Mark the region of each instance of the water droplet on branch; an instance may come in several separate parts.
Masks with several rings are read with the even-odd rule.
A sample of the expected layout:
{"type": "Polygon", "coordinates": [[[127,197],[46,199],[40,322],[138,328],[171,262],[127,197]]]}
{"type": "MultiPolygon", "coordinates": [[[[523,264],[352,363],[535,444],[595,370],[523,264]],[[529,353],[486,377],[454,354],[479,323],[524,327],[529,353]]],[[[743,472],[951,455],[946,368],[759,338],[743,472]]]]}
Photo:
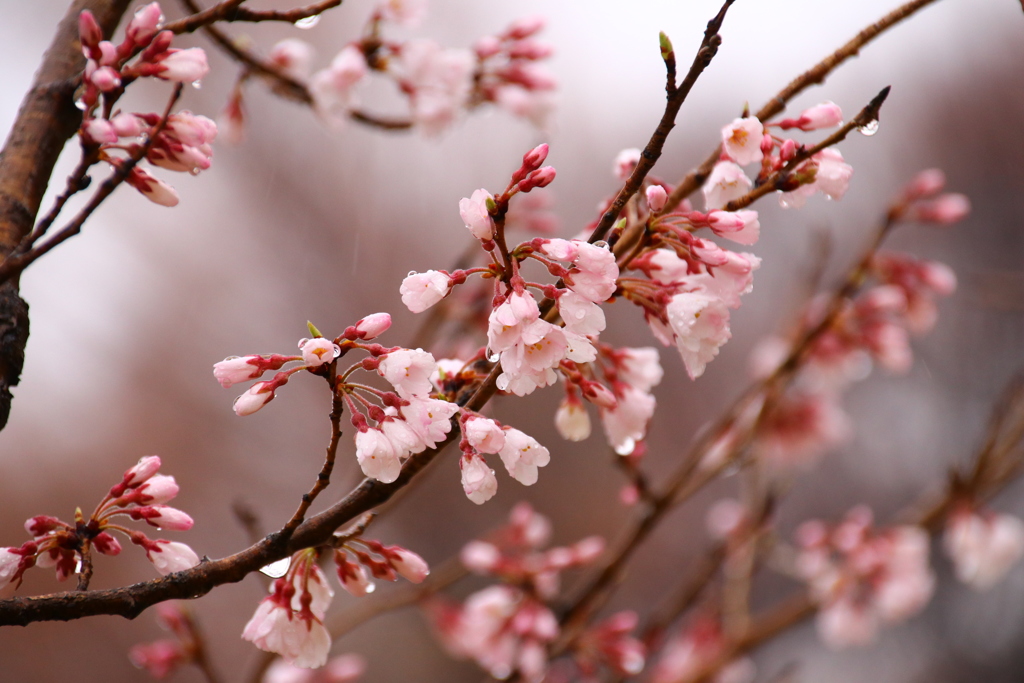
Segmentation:
{"type": "Polygon", "coordinates": [[[300,29],[310,29],[316,26],[320,19],[320,15],[314,15],[309,17],[304,18],[295,22],[295,26],[300,29]]]}

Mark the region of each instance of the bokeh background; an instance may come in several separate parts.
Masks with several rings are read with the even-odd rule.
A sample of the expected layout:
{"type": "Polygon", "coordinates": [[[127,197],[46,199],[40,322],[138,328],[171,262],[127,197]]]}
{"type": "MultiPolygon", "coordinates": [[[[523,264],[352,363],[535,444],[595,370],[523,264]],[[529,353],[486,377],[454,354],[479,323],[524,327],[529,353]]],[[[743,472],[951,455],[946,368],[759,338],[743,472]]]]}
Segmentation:
{"type": "MultiPolygon", "coordinates": [[[[617,189],[610,166],[619,149],[644,145],[661,113],[664,84],[656,33],[666,31],[686,64],[717,1],[578,2],[434,0],[429,18],[416,33],[459,48],[523,15],[542,13],[551,20],[543,38],[558,48],[551,65],[561,84],[553,130],[543,134],[497,110],[475,112],[437,140],[350,126],[333,132],[304,107],[276,98],[258,83],[248,89],[249,136],[242,146],[216,145],[214,167],[197,178],[163,173],[182,195],[179,207],[165,210],[122,188],[75,238],[31,268],[21,282],[33,319],[26,364],[9,425],[0,435],[0,546],[24,542],[23,520],[39,513],[71,517],[77,504],[89,510],[124,469],[146,454],[159,454],[183,488],[177,503],[198,521],[184,539],[201,554],[221,558],[248,543],[231,507],[238,500],[252,506],[268,529],[287,517],[318,471],[328,433],[329,402],[321,382],[293,380],[262,413],[240,420],[229,409],[236,392],[218,387],[210,364],[232,354],[290,352],[309,319],[332,335],[371,311],[390,310],[396,323],[384,341],[397,345],[411,338],[419,321],[399,304],[398,284],[407,271],[448,267],[468,243],[456,203],[478,187],[501,188],[526,149],[547,140],[559,176],[550,190],[566,237],[593,219],[597,202],[617,189]]],[[[824,280],[831,283],[856,256],[896,188],[922,167],[943,167],[951,189],[970,195],[975,212],[950,230],[911,226],[895,236],[891,245],[951,264],[961,278],[958,293],[942,303],[938,328],[915,344],[916,364],[907,376],[876,374],[849,393],[847,407],[857,426],[851,440],[799,480],[779,514],[784,531],[812,515],[834,519],[859,502],[870,503],[882,519],[941,481],[947,467],[970,456],[1003,384],[1024,366],[1024,132],[1024,17],[1016,0],[945,0],[891,31],[790,107],[791,112],[830,98],[852,115],[885,84],[894,86],[875,137],[852,136],[841,148],[856,174],[842,203],[814,199],[801,212],[782,211],[771,197],[760,203],[762,238],[753,250],[764,259],[753,289],[733,319],[733,339],[698,382],[689,381],[675,352],[666,349],[647,466],[666,472],[696,432],[746,386],[748,354],[758,339],[793,320],[815,259],[814,235],[825,230],[834,243],[824,280]]],[[[528,398],[495,400],[495,413],[552,448],[552,462],[529,490],[499,472],[499,495],[479,508],[462,495],[455,456],[450,452],[373,528],[371,536],[410,547],[436,564],[469,540],[502,521],[515,501],[526,500],[554,519],[556,543],[595,533],[614,538],[632,512],[617,501],[622,482],[599,435],[578,445],[560,441],[551,422],[561,392],[552,387],[528,398]]],[[[936,547],[940,589],[927,611],[866,649],[834,653],[823,648],[809,625],[794,629],[754,655],[761,681],[789,668],[800,681],[1019,681],[1024,651],[1024,566],[983,595],[954,582],[936,547]]],[[[725,24],[723,48],[690,96],[655,174],[672,182],[701,160],[747,101],[756,108],[786,83],[896,4],[891,0],[764,0],[736,3],[725,24]]],[[[126,659],[130,645],[162,636],[149,612],[133,622],[114,617],[0,630],[0,680],[146,680],[126,659]]],[[[479,669],[444,657],[414,609],[383,617],[335,643],[335,653],[359,651],[370,659],[366,680],[479,681],[479,669]]],[[[611,608],[649,609],[684,576],[706,545],[702,515],[710,502],[737,489],[734,476],[717,484],[671,518],[642,551],[611,608]]],[[[0,26],[0,128],[7,129],[67,1],[8,2],[0,26]]],[[[238,635],[266,589],[254,577],[217,590],[194,606],[224,677],[242,681],[258,653],[238,635]]],[[[296,35],[318,46],[317,69],[357,34],[371,7],[367,0],[351,0],[306,31],[270,25],[228,27],[265,51],[278,39],[296,35]]],[[[213,117],[220,111],[238,67],[210,48],[212,71],[199,90],[187,89],[182,106],[213,117]]],[[[93,587],[112,587],[156,576],[140,552],[128,547],[119,558],[99,557],[93,587]]],[[[623,344],[653,344],[637,312],[619,303],[606,339],[623,344]]],[[[359,479],[351,446],[346,443],[325,505],[359,479]]],[[[31,572],[21,594],[66,590],[47,571],[31,572]]],[[[159,110],[169,89],[158,85],[134,94],[138,111],[159,110]]],[[[1024,515],[1024,488],[1014,484],[994,502],[997,509],[1024,515]]],[[[368,91],[367,106],[401,114],[400,103],[384,89],[368,91]]],[[[67,175],[78,151],[71,144],[53,178],[67,175]]],[[[340,590],[332,610],[343,610],[355,601],[340,590]]],[[[451,591],[457,597],[483,585],[468,580],[451,591]]],[[[209,47],[198,35],[182,42],[209,47]]],[[[201,680],[187,670],[175,680],[201,680]]]]}

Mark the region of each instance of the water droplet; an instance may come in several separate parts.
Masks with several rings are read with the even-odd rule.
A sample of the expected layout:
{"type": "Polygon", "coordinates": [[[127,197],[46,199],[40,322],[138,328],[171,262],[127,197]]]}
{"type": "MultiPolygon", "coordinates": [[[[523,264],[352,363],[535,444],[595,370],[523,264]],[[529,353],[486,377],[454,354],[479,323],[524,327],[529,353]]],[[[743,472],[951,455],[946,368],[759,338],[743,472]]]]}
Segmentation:
{"type": "Polygon", "coordinates": [[[196,80],[191,83],[191,84],[193,88],[197,90],[201,89],[202,85],[201,81],[200,80],[196,80]]]}
{"type": "Polygon", "coordinates": [[[412,270],[414,271],[408,271],[407,277],[411,277],[417,274],[417,271],[412,270]]]}
{"type": "Polygon", "coordinates": [[[280,578],[286,574],[290,566],[291,558],[287,557],[285,558],[269,564],[261,568],[259,571],[270,578],[280,578]]]}
{"type": "Polygon", "coordinates": [[[148,143],[149,139],[149,135],[146,133],[142,133],[135,138],[139,144],[144,145],[148,143]]]}
{"type": "Polygon", "coordinates": [[[502,663],[491,668],[490,672],[493,677],[499,680],[503,680],[508,679],[512,672],[510,667],[502,663]]]}
{"type": "Polygon", "coordinates": [[[500,358],[500,353],[491,351],[489,348],[486,352],[487,354],[487,360],[490,362],[497,362],[500,358]]]}
{"type": "Polygon", "coordinates": [[[81,573],[82,569],[82,561],[81,557],[76,557],[76,564],[74,572],[77,574],[81,573]]]}
{"type": "Polygon", "coordinates": [[[82,111],[86,111],[86,104],[83,98],[79,98],[74,103],[76,108],[82,111]]]}
{"type": "Polygon", "coordinates": [[[339,346],[335,345],[333,347],[333,356],[334,358],[338,358],[341,354],[341,350],[339,346]]]}
{"type": "Polygon", "coordinates": [[[197,176],[201,173],[201,169],[197,167],[193,167],[190,171],[191,176],[197,176]]]}
{"type": "Polygon", "coordinates": [[[598,247],[604,249],[608,249],[609,247],[609,243],[603,240],[599,240],[599,241],[593,243],[593,246],[598,247]]]}
{"type": "Polygon", "coordinates": [[[868,136],[872,136],[878,132],[879,126],[879,120],[873,120],[863,126],[858,127],[858,131],[863,135],[868,136]]]}
{"type": "Polygon", "coordinates": [[[508,389],[509,383],[509,379],[507,375],[503,373],[497,378],[496,385],[499,390],[504,391],[508,389]]]}
{"type": "Polygon", "coordinates": [[[302,348],[305,344],[309,342],[309,338],[303,338],[299,340],[298,344],[298,348],[302,348]]]}
{"type": "Polygon", "coordinates": [[[300,29],[310,29],[316,26],[320,19],[320,15],[315,15],[296,21],[294,25],[300,29]]]}
{"type": "Polygon", "coordinates": [[[374,592],[377,586],[373,583],[369,583],[366,588],[365,590],[366,594],[369,594],[374,592]]]}
{"type": "Polygon", "coordinates": [[[793,208],[793,203],[787,195],[787,193],[779,192],[779,202],[781,207],[785,209],[793,208]]]}
{"type": "Polygon", "coordinates": [[[619,455],[626,456],[631,454],[635,448],[636,444],[635,440],[631,438],[627,438],[613,450],[619,455]]]}
{"type": "Polygon", "coordinates": [[[224,361],[230,361],[239,358],[239,356],[233,355],[225,358],[224,361]]]}

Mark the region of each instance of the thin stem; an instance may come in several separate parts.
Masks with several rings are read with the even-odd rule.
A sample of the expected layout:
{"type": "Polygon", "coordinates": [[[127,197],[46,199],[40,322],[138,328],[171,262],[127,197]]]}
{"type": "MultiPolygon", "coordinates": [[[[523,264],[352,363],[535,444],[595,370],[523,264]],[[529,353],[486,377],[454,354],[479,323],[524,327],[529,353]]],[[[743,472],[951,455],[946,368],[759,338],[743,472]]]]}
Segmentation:
{"type": "MultiPolygon", "coordinates": [[[[783,111],[790,100],[812,85],[823,83],[829,74],[848,59],[857,55],[860,49],[891,27],[938,0],[913,0],[894,10],[875,23],[870,25],[862,30],[848,42],[790,83],[765,104],[756,114],[757,118],[763,122],[783,111]]],[[[664,211],[671,211],[684,199],[701,187],[711,172],[721,155],[722,148],[719,144],[702,164],[685,176],[670,193],[664,211]]]]}
{"type": "Polygon", "coordinates": [[[76,591],[87,591],[94,569],[92,561],[91,548],[91,543],[87,541],[82,544],[80,551],[81,563],[81,570],[79,576],[76,591]]]}
{"type": "Polygon", "coordinates": [[[125,180],[134,168],[146,155],[167,123],[171,110],[181,95],[183,85],[177,84],[159,121],[149,132],[147,141],[106,179],[84,208],[66,225],[49,240],[25,253],[13,253],[0,264],[0,283],[17,276],[28,266],[56,246],[80,232],[84,223],[107,197],[125,180]]]}
{"type": "Polygon", "coordinates": [[[290,10],[254,10],[239,6],[246,0],[226,0],[206,10],[190,9],[195,14],[167,25],[163,28],[177,34],[190,33],[218,21],[231,22],[257,22],[272,21],[292,23],[315,16],[342,4],[343,0],[326,0],[290,10]]]}

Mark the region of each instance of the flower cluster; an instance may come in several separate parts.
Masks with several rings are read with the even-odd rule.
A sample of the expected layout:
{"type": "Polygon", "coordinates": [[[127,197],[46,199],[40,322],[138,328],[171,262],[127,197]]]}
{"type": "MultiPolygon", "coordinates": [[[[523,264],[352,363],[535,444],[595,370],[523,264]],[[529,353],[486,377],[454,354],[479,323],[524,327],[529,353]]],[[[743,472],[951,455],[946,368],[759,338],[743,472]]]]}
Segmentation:
{"type": "MultiPolygon", "coordinates": [[[[713,666],[724,654],[727,643],[720,624],[717,620],[708,615],[699,615],[689,625],[667,641],[658,662],[654,665],[651,679],[652,683],[672,683],[698,680],[708,667],[713,666]]],[[[749,683],[754,680],[756,671],[753,662],[745,657],[725,663],[712,678],[706,679],[714,683],[749,683]]]]}
{"type": "MultiPolygon", "coordinates": [[[[156,113],[134,114],[111,110],[130,82],[142,77],[153,77],[169,81],[197,83],[209,70],[204,52],[201,48],[172,49],[173,33],[159,30],[163,17],[159,4],[155,2],[138,9],[126,29],[123,41],[117,45],[104,39],[99,26],[90,11],[83,11],[79,18],[80,41],[87,60],[79,106],[83,111],[83,122],[80,131],[84,145],[95,147],[97,158],[121,168],[127,159],[112,154],[117,151],[132,157],[140,153],[145,143],[151,143],[145,158],[154,165],[173,171],[196,174],[210,167],[212,152],[211,145],[217,133],[216,124],[209,119],[186,111],[171,115],[161,131],[152,139],[162,117],[156,113]]],[[[138,166],[133,166],[125,181],[152,201],[163,206],[175,206],[180,199],[174,189],[138,166]]]]}
{"type": "Polygon", "coordinates": [[[809,585],[812,596],[821,607],[817,618],[818,633],[826,644],[836,649],[873,642],[881,623],[895,623],[906,619],[922,610],[931,598],[936,582],[928,563],[929,541],[927,533],[919,527],[903,526],[880,530],[872,529],[872,514],[866,506],[853,509],[840,524],[831,527],[817,520],[805,522],[797,529],[797,541],[800,549],[797,559],[797,571],[809,585]]]}
{"type": "Polygon", "coordinates": [[[502,425],[495,420],[464,410],[460,419],[462,437],[460,445],[463,454],[460,461],[463,488],[468,498],[475,503],[481,504],[492,498],[498,488],[494,473],[484,461],[483,454],[497,454],[511,477],[528,487],[538,480],[538,468],[548,465],[550,458],[549,451],[534,439],[517,429],[502,425]]]}
{"type": "Polygon", "coordinates": [[[158,623],[173,634],[174,639],[162,639],[148,643],[139,644],[132,647],[129,652],[129,658],[135,666],[148,672],[153,678],[160,679],[166,678],[183,666],[196,660],[201,644],[200,638],[190,614],[175,602],[160,603],[155,607],[158,623]]]}
{"type": "MultiPolygon", "coordinates": [[[[559,573],[568,568],[592,563],[604,550],[604,541],[596,536],[584,539],[571,546],[539,550],[550,538],[550,523],[527,504],[521,502],[512,511],[509,524],[486,541],[474,541],[465,546],[461,554],[462,563],[473,572],[499,578],[503,583],[482,590],[468,597],[462,605],[447,604],[436,599],[430,606],[435,629],[444,646],[455,656],[473,659],[494,677],[504,679],[516,671],[529,681],[541,681],[547,669],[546,646],[559,635],[558,621],[544,602],[558,595],[559,573]]],[[[621,637],[605,639],[609,644],[608,657],[615,658],[616,647],[623,657],[614,659],[623,667],[635,665],[635,650],[618,643],[621,637]]]]}
{"type": "Polygon", "coordinates": [[[144,533],[123,526],[116,518],[125,517],[163,530],[184,531],[193,527],[193,521],[186,513],[165,504],[177,495],[179,488],[172,476],[158,474],[161,464],[159,456],[146,456],[124,473],[122,481],[112,487],[88,519],[77,509],[74,524],[49,516],[36,516],[26,521],[25,528],[34,538],[19,547],[0,548],[0,589],[9,584],[20,585],[25,571],[33,566],[54,567],[58,580],[65,580],[91,562],[89,558],[91,549],[108,556],[121,553],[121,545],[112,532],[123,534],[133,543],[142,547],[157,570],[164,575],[193,567],[199,563],[199,558],[193,550],[183,543],[149,538],[144,533]]]}
{"type": "MultiPolygon", "coordinates": [[[[535,41],[534,36],[544,27],[543,19],[531,19],[515,22],[500,35],[481,38],[472,50],[461,48],[446,48],[429,39],[389,40],[382,35],[382,28],[388,24],[410,27],[419,23],[426,11],[426,3],[421,0],[384,0],[372,12],[360,38],[342,48],[327,67],[311,74],[313,47],[293,37],[277,43],[270,52],[269,61],[287,77],[308,85],[316,110],[330,123],[338,125],[359,106],[358,91],[374,72],[392,80],[408,103],[411,123],[427,135],[436,135],[450,127],[462,113],[486,103],[493,103],[543,128],[553,108],[551,93],[557,82],[539,63],[552,54],[551,48],[535,41]]],[[[241,89],[236,87],[224,116],[237,128],[243,123],[241,89]]]]}
{"type": "MultiPolygon", "coordinates": [[[[270,595],[262,601],[243,631],[242,637],[265,651],[277,653],[291,666],[308,669],[325,666],[332,638],[322,622],[334,594],[317,562],[321,552],[314,547],[296,552],[287,562],[287,568],[270,586],[270,595]]],[[[374,577],[395,581],[399,575],[415,583],[422,582],[429,573],[427,565],[419,555],[399,546],[384,546],[380,542],[358,538],[338,538],[333,555],[341,585],[352,595],[363,596],[375,590],[367,574],[367,568],[374,577]]],[[[346,667],[354,679],[362,670],[352,673],[352,667],[346,667]]],[[[276,564],[264,569],[270,574],[276,564]]]]}
{"type": "Polygon", "coordinates": [[[316,671],[298,667],[282,659],[276,659],[268,668],[262,679],[262,683],[353,683],[361,678],[367,667],[365,659],[357,654],[343,654],[328,660],[324,667],[316,671]]]}

